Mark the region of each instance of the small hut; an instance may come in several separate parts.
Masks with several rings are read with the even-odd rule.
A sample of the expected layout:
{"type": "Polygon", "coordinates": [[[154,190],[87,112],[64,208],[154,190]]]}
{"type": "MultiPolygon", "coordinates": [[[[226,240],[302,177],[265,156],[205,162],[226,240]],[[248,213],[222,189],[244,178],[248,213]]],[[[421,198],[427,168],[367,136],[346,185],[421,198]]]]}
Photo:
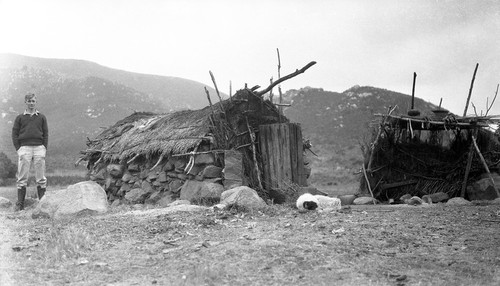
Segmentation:
{"type": "Polygon", "coordinates": [[[363,168],[364,176],[361,182],[361,189],[367,193],[372,192],[373,196],[381,200],[398,199],[405,194],[416,196],[430,195],[438,192],[447,194],[450,198],[458,196],[464,197],[468,195],[466,191],[473,183],[486,176],[494,184],[492,176],[490,171],[497,171],[500,158],[498,137],[491,129],[491,125],[498,125],[498,119],[492,116],[459,117],[443,109],[434,110],[433,115],[405,115],[375,114],[382,118],[379,127],[373,134],[372,143],[364,150],[365,162],[363,168]]]}
{"type": "MultiPolygon", "coordinates": [[[[277,82],[260,92],[247,88],[240,90],[228,99],[212,104],[208,93],[209,106],[199,110],[186,110],[163,114],[157,114],[146,112],[136,112],[103,131],[95,138],[87,141],[87,149],[83,151],[79,161],[86,161],[89,177],[103,186],[107,193],[109,201],[125,201],[129,203],[155,203],[161,199],[174,200],[178,198],[185,199],[193,199],[182,193],[204,190],[216,200],[222,190],[242,185],[253,187],[263,199],[269,198],[269,190],[292,185],[307,185],[304,169],[302,136],[299,124],[290,123],[273,103],[263,97],[277,82]]],[[[315,62],[312,62],[301,70],[297,70],[292,76],[301,73],[315,62]]]]}
{"type": "MultiPolygon", "coordinates": [[[[413,73],[413,82],[411,106],[406,115],[391,115],[396,107],[390,109],[387,114],[375,114],[382,117],[378,132],[374,132],[372,144],[364,149],[365,160],[363,167],[364,180],[361,181],[361,190],[370,192],[371,196],[384,200],[391,200],[398,201],[402,195],[424,196],[439,193],[449,198],[458,196],[473,199],[492,199],[500,196],[500,191],[490,170],[494,168],[498,172],[500,159],[500,145],[497,132],[492,132],[492,126],[499,127],[499,116],[487,116],[498,94],[498,84],[495,95],[484,116],[466,117],[467,112],[479,63],[476,64],[463,116],[459,117],[442,108],[440,102],[439,107],[431,112],[424,112],[414,109],[415,88],[417,74],[413,73]],[[484,188],[484,184],[471,184],[481,179],[486,180],[488,186],[484,188]],[[476,192],[484,194],[476,196],[476,192]]],[[[496,173],[497,181],[500,181],[500,176],[496,173]]]]}

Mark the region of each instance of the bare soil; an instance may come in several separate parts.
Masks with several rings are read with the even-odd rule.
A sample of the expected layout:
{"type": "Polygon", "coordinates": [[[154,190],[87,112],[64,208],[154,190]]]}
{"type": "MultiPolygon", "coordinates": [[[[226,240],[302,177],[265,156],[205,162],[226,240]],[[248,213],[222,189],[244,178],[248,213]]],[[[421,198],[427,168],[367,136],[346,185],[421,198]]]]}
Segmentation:
{"type": "Polygon", "coordinates": [[[302,213],[290,206],[271,206],[264,211],[218,210],[207,208],[177,212],[167,209],[146,209],[131,211],[131,207],[114,208],[106,215],[79,217],[55,221],[48,219],[31,219],[29,210],[19,213],[1,213],[2,248],[1,257],[2,276],[1,285],[15,281],[15,285],[429,285],[500,285],[500,206],[480,203],[472,206],[454,206],[443,204],[428,206],[353,206],[343,208],[340,212],[324,213],[314,211],[302,213]]]}

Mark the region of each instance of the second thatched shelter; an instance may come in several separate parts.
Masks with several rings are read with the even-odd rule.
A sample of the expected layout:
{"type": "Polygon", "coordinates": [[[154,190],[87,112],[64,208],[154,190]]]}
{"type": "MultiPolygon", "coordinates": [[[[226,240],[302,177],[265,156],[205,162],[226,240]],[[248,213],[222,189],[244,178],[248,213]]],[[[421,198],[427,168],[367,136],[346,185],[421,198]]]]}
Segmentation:
{"type": "Polygon", "coordinates": [[[361,189],[379,199],[384,201],[392,199],[396,201],[403,195],[407,194],[420,197],[437,193],[444,193],[450,197],[471,197],[474,190],[470,185],[493,171],[498,171],[500,159],[498,136],[491,129],[491,125],[498,125],[498,119],[494,116],[459,117],[444,110],[435,110],[432,116],[424,115],[420,116],[383,114],[377,114],[382,118],[378,129],[373,134],[373,142],[364,149],[365,161],[363,168],[364,176],[361,181],[361,189]]]}

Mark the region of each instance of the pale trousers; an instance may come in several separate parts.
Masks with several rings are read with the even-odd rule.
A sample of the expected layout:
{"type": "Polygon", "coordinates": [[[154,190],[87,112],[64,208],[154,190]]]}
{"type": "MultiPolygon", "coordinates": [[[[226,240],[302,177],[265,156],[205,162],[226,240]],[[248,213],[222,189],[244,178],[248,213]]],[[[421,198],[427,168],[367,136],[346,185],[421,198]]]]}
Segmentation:
{"type": "Polygon", "coordinates": [[[38,146],[22,146],[17,150],[18,158],[17,181],[17,186],[18,188],[27,186],[28,178],[30,170],[31,165],[32,161],[34,164],[36,184],[42,188],[46,188],[47,180],[45,176],[45,163],[46,149],[44,145],[40,145],[38,146]]]}

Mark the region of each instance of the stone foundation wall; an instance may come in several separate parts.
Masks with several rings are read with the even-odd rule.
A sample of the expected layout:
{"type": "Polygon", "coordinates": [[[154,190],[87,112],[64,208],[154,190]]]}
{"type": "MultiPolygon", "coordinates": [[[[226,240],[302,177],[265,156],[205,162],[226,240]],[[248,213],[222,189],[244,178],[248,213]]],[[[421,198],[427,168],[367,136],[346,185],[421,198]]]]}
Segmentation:
{"type": "MultiPolygon", "coordinates": [[[[167,204],[179,198],[191,200],[204,199],[216,199],[224,189],[224,176],[223,169],[225,164],[224,160],[217,160],[223,162],[216,162],[213,152],[190,156],[164,158],[156,167],[151,161],[142,162],[138,160],[129,164],[99,164],[89,172],[90,179],[102,185],[108,195],[108,200],[114,204],[167,204]]],[[[232,187],[242,185],[241,155],[234,151],[228,151],[223,157],[234,166],[226,171],[226,177],[232,178],[226,182],[232,187]]]]}

